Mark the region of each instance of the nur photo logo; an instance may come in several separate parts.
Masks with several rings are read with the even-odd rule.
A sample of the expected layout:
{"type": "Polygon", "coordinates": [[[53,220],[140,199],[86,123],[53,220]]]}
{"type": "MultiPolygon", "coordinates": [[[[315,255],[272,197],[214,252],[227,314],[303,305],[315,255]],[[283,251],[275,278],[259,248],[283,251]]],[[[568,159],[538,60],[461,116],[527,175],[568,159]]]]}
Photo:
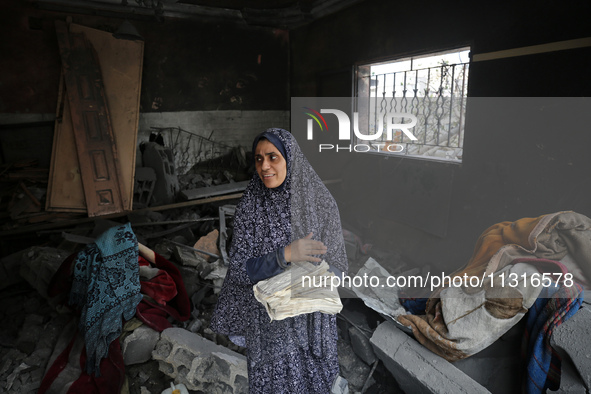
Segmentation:
{"type": "Polygon", "coordinates": [[[410,131],[417,123],[417,117],[410,113],[394,112],[380,113],[372,133],[369,129],[369,123],[366,118],[362,123],[366,126],[364,131],[360,126],[360,117],[359,112],[353,112],[353,123],[347,113],[338,109],[321,109],[317,111],[309,107],[302,107],[306,110],[304,114],[308,115],[306,132],[308,140],[313,140],[315,124],[322,132],[329,132],[328,124],[323,114],[335,115],[338,126],[337,136],[339,141],[352,140],[353,134],[356,141],[365,141],[369,143],[359,143],[344,145],[323,143],[319,144],[319,152],[326,150],[363,152],[385,150],[392,152],[403,152],[405,145],[394,142],[395,138],[403,135],[411,141],[417,141],[416,136],[410,131]]]}

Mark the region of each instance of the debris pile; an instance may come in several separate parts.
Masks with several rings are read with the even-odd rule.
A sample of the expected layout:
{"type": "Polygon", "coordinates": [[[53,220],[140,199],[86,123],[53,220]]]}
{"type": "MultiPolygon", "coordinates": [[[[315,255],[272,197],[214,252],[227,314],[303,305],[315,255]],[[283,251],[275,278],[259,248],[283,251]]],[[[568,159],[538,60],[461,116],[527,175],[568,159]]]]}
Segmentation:
{"type": "MultiPolygon", "coordinates": [[[[184,174],[177,174],[174,168],[174,152],[160,144],[158,137],[150,142],[139,147],[135,175],[132,211],[94,217],[78,212],[44,212],[46,204],[47,172],[35,170],[35,162],[18,163],[3,167],[1,183],[11,187],[3,188],[0,203],[4,211],[2,227],[2,257],[0,261],[0,351],[0,391],[8,393],[36,393],[40,390],[43,378],[67,339],[66,334],[74,329],[76,317],[64,296],[54,297],[48,295],[49,283],[64,261],[93,241],[108,228],[129,222],[139,242],[169,261],[179,270],[191,304],[190,317],[185,321],[170,320],[173,326],[159,333],[135,317],[126,322],[119,340],[125,366],[126,381],[122,392],[137,394],[159,394],[170,389],[171,383],[182,384],[190,392],[242,393],[248,390],[245,350],[209,328],[211,316],[227,270],[228,251],[232,236],[234,208],[254,171],[251,155],[239,146],[213,159],[195,164],[184,174]]],[[[383,317],[352,299],[343,301],[344,308],[338,316],[339,356],[342,374],[351,393],[396,393],[396,381],[374,356],[369,339],[383,317]]],[[[362,265],[370,248],[350,234],[347,246],[353,273],[362,265]]]]}
{"type": "MultiPolygon", "coordinates": [[[[242,393],[248,390],[245,349],[236,345],[225,336],[214,333],[208,326],[227,269],[224,261],[232,235],[234,205],[221,202],[181,209],[172,209],[159,212],[146,211],[127,216],[139,241],[170,261],[179,269],[191,303],[190,318],[184,322],[172,321],[173,327],[159,332],[147,326],[135,317],[125,324],[119,340],[125,365],[126,382],[123,391],[135,394],[159,394],[170,388],[171,382],[184,385],[189,393],[201,392],[242,393]]],[[[108,228],[120,223],[113,220],[95,219],[92,224],[80,224],[68,229],[48,233],[48,243],[55,246],[34,246],[0,259],[0,271],[5,279],[1,282],[0,327],[0,391],[8,393],[35,393],[39,391],[43,378],[52,362],[75,318],[65,299],[48,296],[48,286],[55,273],[67,257],[81,249],[108,228]]],[[[369,340],[372,331],[382,319],[377,313],[368,319],[366,307],[352,299],[344,301],[345,309],[338,315],[339,347],[339,358],[342,376],[347,379],[350,392],[390,393],[397,383],[373,354],[369,340]]]]}

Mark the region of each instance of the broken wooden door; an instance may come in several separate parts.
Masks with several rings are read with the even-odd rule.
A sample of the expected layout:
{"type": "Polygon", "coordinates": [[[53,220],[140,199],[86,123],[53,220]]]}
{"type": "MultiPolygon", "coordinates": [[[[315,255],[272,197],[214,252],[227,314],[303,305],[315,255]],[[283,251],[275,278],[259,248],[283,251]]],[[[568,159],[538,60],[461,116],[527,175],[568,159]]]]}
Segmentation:
{"type": "MultiPolygon", "coordinates": [[[[69,45],[70,35],[82,34],[98,54],[105,101],[109,106],[107,107],[115,149],[113,153],[119,153],[118,158],[120,174],[118,181],[123,210],[132,210],[137,137],[137,128],[139,117],[139,102],[143,61],[143,42],[117,39],[111,33],[74,24],[69,24],[69,31],[62,32],[61,36],[69,39],[60,46],[69,45]]],[[[81,177],[88,173],[81,168],[88,167],[89,159],[84,157],[85,162],[80,163],[72,148],[78,146],[79,141],[75,140],[69,105],[64,105],[63,116],[56,126],[49,189],[46,210],[81,212],[87,211],[85,197],[88,193],[87,187],[82,185],[81,177]]],[[[99,210],[94,212],[89,211],[89,216],[93,216],[111,213],[111,208],[99,205],[99,210]]],[[[66,104],[70,102],[68,88],[64,94],[68,99],[66,104]]],[[[102,167],[94,166],[94,172],[102,167]]],[[[98,202],[105,201],[102,197],[98,202]]]]}

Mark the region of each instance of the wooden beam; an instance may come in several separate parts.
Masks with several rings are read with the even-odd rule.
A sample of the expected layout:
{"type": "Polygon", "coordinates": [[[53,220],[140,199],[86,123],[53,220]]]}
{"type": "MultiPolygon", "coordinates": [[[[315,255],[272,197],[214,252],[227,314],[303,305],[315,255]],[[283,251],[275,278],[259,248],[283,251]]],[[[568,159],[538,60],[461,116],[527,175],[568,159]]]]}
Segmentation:
{"type": "Polygon", "coordinates": [[[90,217],[86,217],[70,220],[66,220],[59,222],[42,224],[38,225],[21,227],[11,230],[0,231],[0,237],[23,234],[40,231],[72,226],[80,224],[92,222],[98,219],[112,219],[122,217],[132,213],[139,213],[151,211],[162,211],[172,209],[182,208],[216,202],[234,199],[238,199],[242,197],[242,193],[239,193],[222,196],[220,196],[185,202],[153,207],[146,208],[138,210],[106,215],[94,218],[90,217]]]}
{"type": "Polygon", "coordinates": [[[479,54],[474,54],[472,57],[472,62],[476,62],[494,60],[505,58],[552,52],[564,50],[582,48],[591,46],[591,37],[586,38],[576,39],[543,44],[530,46],[498,51],[479,54]]]}

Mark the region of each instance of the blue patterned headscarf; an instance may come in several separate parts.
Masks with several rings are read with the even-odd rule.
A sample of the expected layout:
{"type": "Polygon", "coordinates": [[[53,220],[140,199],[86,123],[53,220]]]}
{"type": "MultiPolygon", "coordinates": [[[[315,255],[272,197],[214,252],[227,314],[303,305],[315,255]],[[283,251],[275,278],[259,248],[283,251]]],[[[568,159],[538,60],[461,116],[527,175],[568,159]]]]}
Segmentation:
{"type": "Polygon", "coordinates": [[[223,285],[210,326],[216,331],[228,335],[243,335],[249,310],[260,306],[254,297],[252,288],[253,284],[246,273],[246,261],[251,258],[261,256],[283,247],[313,231],[313,239],[322,241],[329,249],[323,257],[329,264],[346,273],[348,266],[338,208],[334,199],[322,181],[303,154],[292,134],[282,129],[272,128],[256,137],[255,141],[266,138],[280,149],[273,140],[279,140],[285,152],[284,156],[287,162],[287,175],[282,187],[269,189],[265,186],[257,173],[254,174],[237,207],[234,220],[233,235],[229,256],[230,260],[228,273],[223,285]]]}
{"type": "Polygon", "coordinates": [[[84,336],[87,356],[86,372],[100,376],[100,361],[108,355],[109,346],[113,340],[118,339],[122,331],[123,320],[127,321],[135,315],[136,307],[142,299],[140,292],[138,257],[138,242],[129,222],[127,224],[110,228],[101,234],[94,243],[88,244],[85,249],[78,253],[74,262],[73,282],[70,294],[70,305],[81,307],[79,327],[84,336]]]}

